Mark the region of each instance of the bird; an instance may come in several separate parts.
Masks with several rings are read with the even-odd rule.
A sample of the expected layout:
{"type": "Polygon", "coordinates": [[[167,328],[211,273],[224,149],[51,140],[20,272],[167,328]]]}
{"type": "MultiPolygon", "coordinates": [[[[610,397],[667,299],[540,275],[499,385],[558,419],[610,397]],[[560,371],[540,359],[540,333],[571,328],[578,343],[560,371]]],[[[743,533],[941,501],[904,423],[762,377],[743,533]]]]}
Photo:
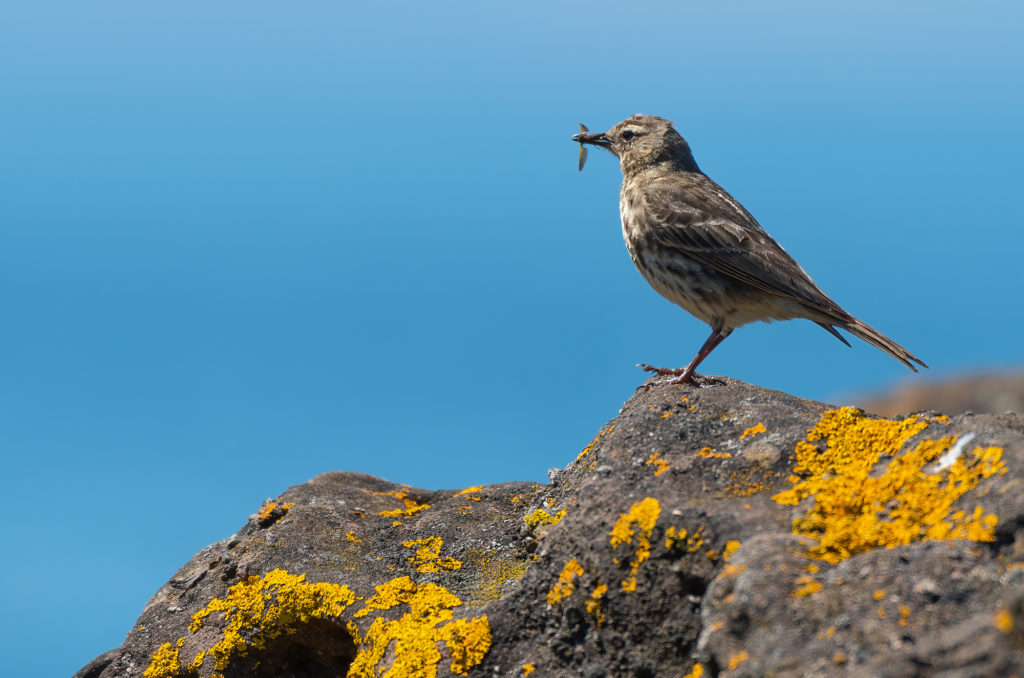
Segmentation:
{"type": "Polygon", "coordinates": [[[634,265],[655,291],[710,326],[712,332],[691,362],[685,368],[661,368],[642,363],[638,366],[669,384],[701,383],[695,369],[734,330],[752,322],[803,318],[813,321],[848,346],[838,327],[884,351],[916,372],[916,365],[929,366],[893,340],[851,315],[830,298],[738,201],[699,169],[687,142],[676,130],[672,121],[653,115],[635,114],[602,133],[590,133],[583,124],[571,139],[580,144],[580,171],[586,159],[585,144],[607,149],[619,159],[623,178],[620,193],[620,215],[624,240],[634,265]]]}

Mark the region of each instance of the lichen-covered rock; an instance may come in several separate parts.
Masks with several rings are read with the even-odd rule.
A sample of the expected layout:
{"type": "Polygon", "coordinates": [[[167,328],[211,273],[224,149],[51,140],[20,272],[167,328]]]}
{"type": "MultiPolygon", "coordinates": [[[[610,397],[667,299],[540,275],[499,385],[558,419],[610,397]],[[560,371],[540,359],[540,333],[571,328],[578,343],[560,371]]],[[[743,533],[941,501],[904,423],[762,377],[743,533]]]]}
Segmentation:
{"type": "Polygon", "coordinates": [[[239,533],[200,552],[154,595],[121,648],[91,662],[80,676],[179,676],[591,676],[1024,676],[1024,485],[1024,420],[1015,416],[925,414],[882,420],[725,379],[715,386],[655,386],[639,391],[550,484],[516,483],[442,491],[421,490],[358,474],[330,472],[265,503],[239,533]]]}

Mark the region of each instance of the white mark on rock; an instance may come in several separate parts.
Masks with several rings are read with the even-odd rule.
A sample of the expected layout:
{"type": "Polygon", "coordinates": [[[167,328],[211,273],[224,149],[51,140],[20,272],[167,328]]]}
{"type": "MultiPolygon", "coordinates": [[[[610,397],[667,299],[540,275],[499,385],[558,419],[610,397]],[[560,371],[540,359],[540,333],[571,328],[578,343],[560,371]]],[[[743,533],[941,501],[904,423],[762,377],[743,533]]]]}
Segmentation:
{"type": "Polygon", "coordinates": [[[965,448],[977,435],[973,432],[968,432],[958,438],[954,445],[939,458],[933,466],[933,470],[925,470],[931,474],[938,473],[952,466],[963,453],[965,448]]]}

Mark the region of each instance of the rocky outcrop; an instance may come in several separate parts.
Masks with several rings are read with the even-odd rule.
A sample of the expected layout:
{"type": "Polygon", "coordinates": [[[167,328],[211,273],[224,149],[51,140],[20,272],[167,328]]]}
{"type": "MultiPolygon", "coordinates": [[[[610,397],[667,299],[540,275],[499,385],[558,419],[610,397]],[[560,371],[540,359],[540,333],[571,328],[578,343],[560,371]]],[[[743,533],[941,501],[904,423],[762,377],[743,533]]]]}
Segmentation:
{"type": "Polygon", "coordinates": [[[640,390],[564,470],[550,472],[551,484],[512,483],[437,492],[395,485],[373,477],[343,472],[326,473],[265,503],[238,533],[201,551],[152,597],[121,648],[96,659],[79,676],[525,676],[1024,676],[1024,491],[1024,419],[1017,416],[966,415],[950,419],[931,412],[887,421],[725,379],[705,387],[657,386],[640,390]]]}

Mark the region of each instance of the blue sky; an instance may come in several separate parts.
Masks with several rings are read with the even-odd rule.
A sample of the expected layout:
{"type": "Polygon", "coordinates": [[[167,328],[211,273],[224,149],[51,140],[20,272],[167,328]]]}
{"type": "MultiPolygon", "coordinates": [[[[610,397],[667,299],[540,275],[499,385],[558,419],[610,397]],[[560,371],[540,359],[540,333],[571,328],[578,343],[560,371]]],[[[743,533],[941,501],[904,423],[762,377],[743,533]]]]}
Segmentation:
{"type": "MultiPolygon", "coordinates": [[[[709,3],[494,3],[38,2],[9,5],[0,24],[0,285],[0,437],[8,508],[0,664],[17,676],[67,675],[121,641],[150,595],[198,549],[237,530],[264,499],[327,470],[353,470],[432,489],[544,477],[545,469],[569,462],[642,380],[635,362],[683,366],[706,338],[706,327],[656,295],[634,271],[622,244],[617,212],[618,166],[597,149],[580,175],[570,137],[580,121],[599,131],[638,111],[674,119],[703,169],[736,196],[838,302],[933,365],[928,377],[1021,366],[1020,258],[1024,241],[1018,212],[1024,150],[1019,2],[709,3]]],[[[737,330],[706,362],[703,369],[819,400],[880,388],[913,376],[899,363],[856,339],[851,350],[806,321],[737,330]]]]}

